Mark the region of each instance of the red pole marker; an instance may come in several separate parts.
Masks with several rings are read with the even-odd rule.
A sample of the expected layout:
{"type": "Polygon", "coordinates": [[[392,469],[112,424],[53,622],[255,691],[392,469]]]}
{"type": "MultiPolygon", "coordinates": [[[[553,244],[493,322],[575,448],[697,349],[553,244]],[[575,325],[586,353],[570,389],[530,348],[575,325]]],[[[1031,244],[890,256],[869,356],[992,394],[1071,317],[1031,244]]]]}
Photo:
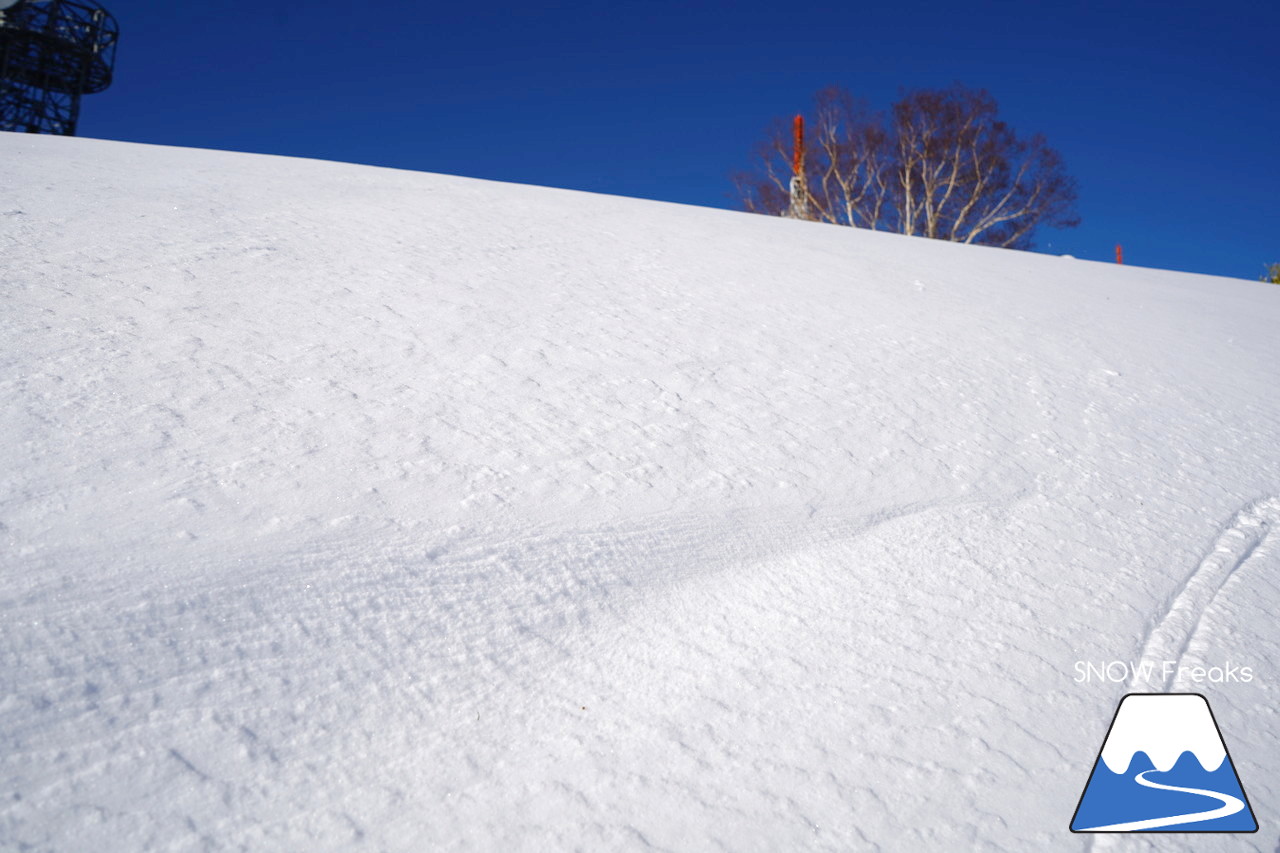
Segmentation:
{"type": "Polygon", "coordinates": [[[803,165],[804,125],[803,115],[798,114],[794,117],[793,124],[794,141],[793,154],[793,175],[798,176],[802,175],[803,165]]]}
{"type": "Polygon", "coordinates": [[[1123,264],[1123,257],[1122,246],[1118,243],[1115,248],[1116,260],[1116,264],[1123,264]]]}
{"type": "Polygon", "coordinates": [[[804,168],[804,121],[802,115],[798,114],[793,119],[793,152],[792,161],[793,175],[789,182],[790,201],[788,209],[785,215],[791,218],[806,220],[812,219],[809,208],[809,200],[805,183],[804,168]]]}

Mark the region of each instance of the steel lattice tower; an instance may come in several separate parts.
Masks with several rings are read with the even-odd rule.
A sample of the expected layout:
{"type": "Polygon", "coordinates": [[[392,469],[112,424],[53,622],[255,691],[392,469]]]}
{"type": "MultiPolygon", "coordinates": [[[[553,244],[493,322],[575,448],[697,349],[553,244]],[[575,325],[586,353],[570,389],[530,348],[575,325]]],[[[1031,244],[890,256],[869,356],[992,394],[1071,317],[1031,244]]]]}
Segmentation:
{"type": "Polygon", "coordinates": [[[75,135],[81,95],[104,91],[112,81],[118,26],[112,15],[91,0],[0,0],[0,131],[75,135]]]}

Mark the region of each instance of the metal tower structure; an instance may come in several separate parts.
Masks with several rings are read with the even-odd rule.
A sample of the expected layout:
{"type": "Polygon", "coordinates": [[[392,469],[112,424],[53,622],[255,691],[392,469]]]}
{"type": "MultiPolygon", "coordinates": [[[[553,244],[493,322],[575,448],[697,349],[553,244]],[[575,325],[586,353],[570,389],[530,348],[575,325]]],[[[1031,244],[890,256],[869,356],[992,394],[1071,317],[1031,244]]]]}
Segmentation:
{"type": "Polygon", "coordinates": [[[104,91],[112,81],[118,26],[114,18],[93,0],[0,0],[0,131],[75,135],[81,95],[104,91]]]}

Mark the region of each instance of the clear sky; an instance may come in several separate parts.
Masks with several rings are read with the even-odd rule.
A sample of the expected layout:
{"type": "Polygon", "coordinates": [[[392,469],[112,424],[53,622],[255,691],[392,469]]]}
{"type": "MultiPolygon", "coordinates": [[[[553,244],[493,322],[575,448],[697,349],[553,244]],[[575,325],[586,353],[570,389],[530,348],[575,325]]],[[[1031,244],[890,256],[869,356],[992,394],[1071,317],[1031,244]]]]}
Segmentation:
{"type": "Polygon", "coordinates": [[[938,87],[955,82],[992,91],[1006,120],[1021,133],[1043,132],[1080,183],[1080,228],[1040,232],[1038,250],[1109,261],[1119,241],[1128,263],[1249,278],[1280,257],[1280,2],[976,2],[818,3],[796,0],[727,3],[649,2],[502,4],[478,0],[444,2],[174,2],[103,0],[123,30],[112,89],[82,101],[81,136],[324,158],[721,207],[738,207],[728,175],[750,165],[750,151],[772,119],[807,108],[816,89],[836,83],[886,109],[902,87],[938,87]]]}

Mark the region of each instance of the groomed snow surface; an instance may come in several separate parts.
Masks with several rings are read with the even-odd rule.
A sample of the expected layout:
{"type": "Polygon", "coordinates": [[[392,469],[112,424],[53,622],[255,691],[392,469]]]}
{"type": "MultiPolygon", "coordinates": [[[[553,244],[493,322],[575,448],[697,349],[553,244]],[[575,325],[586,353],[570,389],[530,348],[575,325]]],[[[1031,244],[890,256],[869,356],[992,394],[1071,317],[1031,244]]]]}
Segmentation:
{"type": "Polygon", "coordinates": [[[1280,288],[1249,282],[982,248],[699,208],[336,163],[0,133],[0,849],[28,851],[435,850],[1255,850],[1274,853],[1280,809],[1280,536],[1280,288]],[[1132,690],[1189,690],[1207,695],[1263,831],[1252,836],[1072,836],[1067,828],[1120,696],[1132,690]],[[1252,667],[1253,681],[1215,684],[1160,678],[1160,661],[1252,667]],[[1152,678],[1077,684],[1076,661],[1156,662],[1152,678]]]}

